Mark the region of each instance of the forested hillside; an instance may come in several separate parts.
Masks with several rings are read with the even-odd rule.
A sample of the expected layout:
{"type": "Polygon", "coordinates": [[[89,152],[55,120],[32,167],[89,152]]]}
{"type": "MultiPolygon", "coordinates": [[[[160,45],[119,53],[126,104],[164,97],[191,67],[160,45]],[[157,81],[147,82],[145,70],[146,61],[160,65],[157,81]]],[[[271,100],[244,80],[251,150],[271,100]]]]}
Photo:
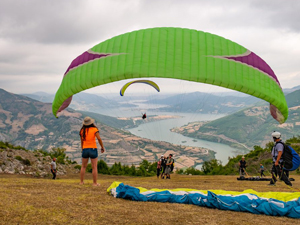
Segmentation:
{"type": "MultiPolygon", "coordinates": [[[[263,149],[261,146],[255,146],[249,153],[245,155],[245,161],[247,162],[247,166],[246,171],[249,176],[257,176],[261,173],[259,173],[260,163],[265,167],[265,174],[270,177],[270,170],[272,166],[272,160],[271,151],[274,145],[274,142],[268,142],[263,149]]],[[[203,166],[201,171],[197,170],[193,168],[189,168],[186,170],[180,170],[176,173],[183,174],[208,175],[239,175],[239,162],[242,158],[242,155],[238,155],[238,156],[230,158],[228,162],[225,166],[222,166],[221,162],[215,159],[210,161],[204,162],[203,166]]],[[[300,155],[300,134],[287,140],[285,143],[289,145],[300,155]]],[[[300,173],[299,167],[296,171],[296,173],[300,173]]]]}
{"type": "Polygon", "coordinates": [[[195,122],[179,129],[175,129],[173,130],[186,136],[231,144],[238,147],[245,145],[249,148],[251,148],[255,145],[263,146],[272,139],[270,135],[274,130],[281,132],[284,140],[300,134],[300,89],[286,95],[286,98],[289,109],[289,116],[286,122],[280,125],[277,121],[272,118],[269,111],[269,107],[268,103],[261,101],[254,106],[237,112],[227,116],[204,124],[195,122]]]}

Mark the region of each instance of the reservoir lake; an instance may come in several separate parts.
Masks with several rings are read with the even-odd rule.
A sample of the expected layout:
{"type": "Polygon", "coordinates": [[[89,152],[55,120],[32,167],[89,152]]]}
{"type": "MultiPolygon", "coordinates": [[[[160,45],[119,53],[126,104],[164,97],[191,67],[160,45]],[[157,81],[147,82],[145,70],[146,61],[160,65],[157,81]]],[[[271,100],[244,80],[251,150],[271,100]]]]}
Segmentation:
{"type": "MultiPolygon", "coordinates": [[[[191,122],[200,121],[209,121],[217,119],[226,116],[225,114],[210,114],[192,113],[170,112],[160,112],[154,109],[155,106],[148,105],[147,110],[146,107],[142,110],[134,110],[126,108],[122,109],[115,110],[109,109],[105,110],[101,109],[101,114],[117,117],[134,117],[141,116],[141,113],[146,112],[148,117],[152,115],[171,115],[178,116],[178,118],[157,121],[151,122],[144,121],[144,123],[135,128],[127,129],[128,131],[137,136],[148,139],[158,141],[163,141],[178,145],[201,147],[209,149],[216,152],[215,157],[216,159],[221,161],[224,166],[228,161],[228,157],[232,157],[241,154],[245,154],[249,151],[235,148],[225,144],[198,139],[187,137],[177,133],[169,131],[175,127],[180,127],[187,124],[191,122]]],[[[202,165],[201,164],[196,166],[197,169],[200,169],[202,165]]]]}

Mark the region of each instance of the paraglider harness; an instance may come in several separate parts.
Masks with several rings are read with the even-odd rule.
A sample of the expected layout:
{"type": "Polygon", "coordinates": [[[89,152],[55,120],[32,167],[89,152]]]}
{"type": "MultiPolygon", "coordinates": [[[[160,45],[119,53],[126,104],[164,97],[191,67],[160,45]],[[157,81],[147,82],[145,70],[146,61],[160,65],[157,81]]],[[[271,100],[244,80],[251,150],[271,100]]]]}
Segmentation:
{"type": "Polygon", "coordinates": [[[280,180],[284,181],[286,185],[291,186],[293,186],[292,185],[289,179],[289,172],[298,168],[300,164],[300,158],[299,156],[292,147],[286,144],[280,140],[281,141],[276,142],[273,148],[272,149],[272,154],[273,160],[278,157],[275,153],[277,143],[278,144],[279,143],[283,145],[283,151],[281,157],[282,162],[279,162],[279,165],[275,166],[275,163],[273,164],[271,172],[272,176],[272,180],[271,180],[270,184],[275,184],[277,179],[276,180],[277,175],[279,176],[279,180],[280,180]]]}
{"type": "Polygon", "coordinates": [[[142,119],[146,119],[147,117],[145,112],[143,115],[142,113],[142,119]]]}
{"type": "Polygon", "coordinates": [[[286,144],[280,140],[281,141],[276,142],[274,148],[275,148],[278,143],[281,143],[284,147],[282,155],[282,159],[283,159],[282,165],[283,169],[289,171],[293,171],[297,169],[300,165],[300,157],[296,151],[290,146],[286,144]]]}

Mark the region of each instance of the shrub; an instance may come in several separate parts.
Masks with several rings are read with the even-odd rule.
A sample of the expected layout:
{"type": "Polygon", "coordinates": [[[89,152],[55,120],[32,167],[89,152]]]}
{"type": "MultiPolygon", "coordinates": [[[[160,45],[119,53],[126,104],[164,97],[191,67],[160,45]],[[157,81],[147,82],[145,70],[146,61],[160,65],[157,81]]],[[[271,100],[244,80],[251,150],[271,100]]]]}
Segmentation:
{"type": "Polygon", "coordinates": [[[24,165],[29,165],[27,166],[31,165],[31,164],[30,160],[26,159],[24,160],[23,161],[24,165]]]}
{"type": "Polygon", "coordinates": [[[57,160],[57,163],[61,164],[65,164],[64,156],[63,155],[59,155],[61,156],[58,156],[56,162],[57,160]]]}
{"type": "Polygon", "coordinates": [[[81,165],[75,165],[74,167],[75,169],[79,169],[80,170],[81,169],[81,165]]]}
{"type": "Polygon", "coordinates": [[[102,174],[109,174],[109,168],[105,161],[101,159],[97,164],[98,172],[102,174]]]}
{"type": "Polygon", "coordinates": [[[87,166],[86,171],[92,173],[92,166],[90,162],[87,166]]]}
{"type": "Polygon", "coordinates": [[[24,148],[25,147],[19,146],[15,146],[7,142],[4,142],[0,141],[0,148],[4,149],[8,148],[13,149],[22,150],[29,151],[24,148]]]}
{"type": "Polygon", "coordinates": [[[20,161],[23,161],[23,158],[20,156],[15,156],[15,160],[16,159],[20,161]]]}
{"type": "Polygon", "coordinates": [[[25,165],[31,165],[31,164],[30,160],[26,159],[24,159],[20,156],[15,156],[15,160],[16,159],[20,161],[25,165]]]}
{"type": "Polygon", "coordinates": [[[52,148],[51,152],[50,150],[50,155],[53,159],[54,157],[56,158],[61,157],[65,158],[66,156],[66,149],[64,148],[52,148]]]}

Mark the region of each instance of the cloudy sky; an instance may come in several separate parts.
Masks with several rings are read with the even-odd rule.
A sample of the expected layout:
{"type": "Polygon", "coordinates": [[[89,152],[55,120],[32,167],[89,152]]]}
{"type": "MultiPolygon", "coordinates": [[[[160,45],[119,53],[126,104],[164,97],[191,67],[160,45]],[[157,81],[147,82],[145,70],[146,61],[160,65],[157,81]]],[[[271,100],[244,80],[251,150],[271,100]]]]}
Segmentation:
{"type": "MultiPolygon", "coordinates": [[[[236,42],[254,52],[266,61],[271,67],[279,79],[283,88],[290,88],[300,84],[300,1],[286,0],[136,0],[0,0],[0,88],[15,93],[31,93],[39,91],[55,93],[59,86],[65,71],[73,59],[96,44],[117,35],[139,29],[154,27],[179,27],[195,29],[219,35],[236,42]]],[[[91,90],[96,93],[111,88],[106,86],[91,90]]],[[[188,89],[195,90],[200,87],[196,85],[188,89]]],[[[174,83],[167,82],[166,87],[174,83]]]]}

